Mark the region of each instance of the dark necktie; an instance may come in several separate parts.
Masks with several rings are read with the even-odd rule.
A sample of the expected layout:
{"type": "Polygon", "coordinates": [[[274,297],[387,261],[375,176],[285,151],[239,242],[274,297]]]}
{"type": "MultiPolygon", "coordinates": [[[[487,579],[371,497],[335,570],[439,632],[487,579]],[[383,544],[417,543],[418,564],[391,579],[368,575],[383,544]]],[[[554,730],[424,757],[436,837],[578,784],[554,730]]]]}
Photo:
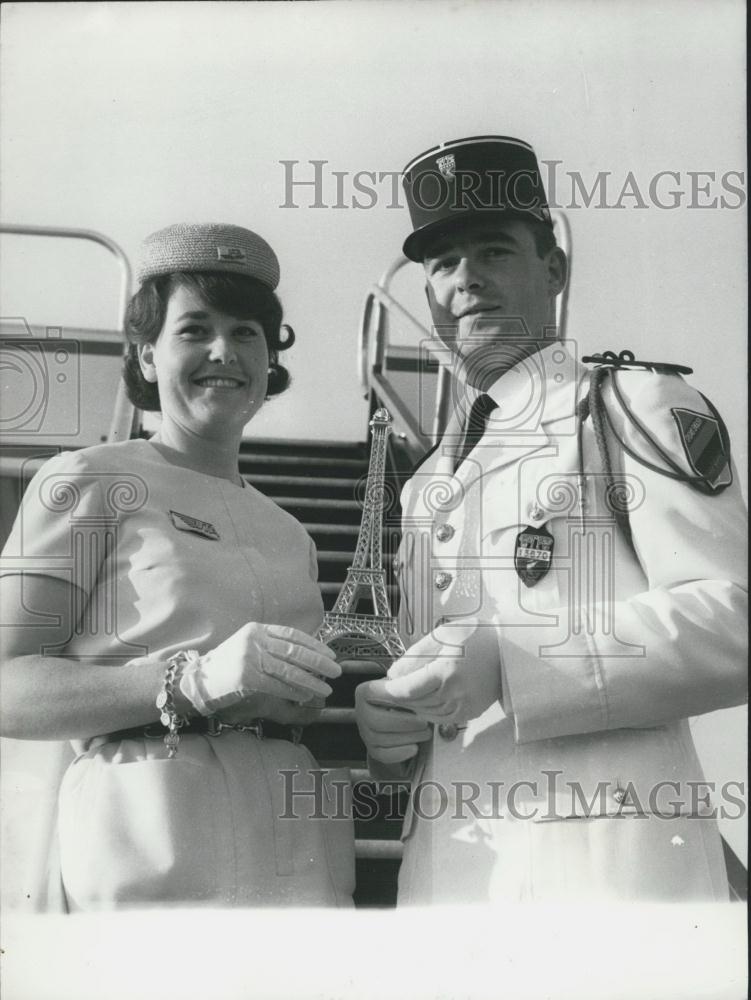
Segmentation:
{"type": "Polygon", "coordinates": [[[498,404],[487,394],[481,394],[472,405],[465,429],[459,445],[454,455],[454,461],[453,472],[456,472],[460,465],[474,448],[482,437],[485,431],[489,415],[496,409],[498,404]]]}

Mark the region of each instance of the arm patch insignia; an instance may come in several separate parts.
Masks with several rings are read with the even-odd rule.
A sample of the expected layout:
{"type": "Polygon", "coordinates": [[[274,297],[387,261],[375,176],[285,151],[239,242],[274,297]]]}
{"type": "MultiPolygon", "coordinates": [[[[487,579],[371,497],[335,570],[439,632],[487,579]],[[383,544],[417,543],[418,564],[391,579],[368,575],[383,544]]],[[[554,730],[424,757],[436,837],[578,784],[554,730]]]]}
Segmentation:
{"type": "Polygon", "coordinates": [[[671,410],[677,425],[687,458],[692,470],[704,479],[708,490],[712,492],[718,492],[731,483],[732,477],[729,465],[729,460],[719,422],[714,417],[687,409],[675,407],[671,410]]]}

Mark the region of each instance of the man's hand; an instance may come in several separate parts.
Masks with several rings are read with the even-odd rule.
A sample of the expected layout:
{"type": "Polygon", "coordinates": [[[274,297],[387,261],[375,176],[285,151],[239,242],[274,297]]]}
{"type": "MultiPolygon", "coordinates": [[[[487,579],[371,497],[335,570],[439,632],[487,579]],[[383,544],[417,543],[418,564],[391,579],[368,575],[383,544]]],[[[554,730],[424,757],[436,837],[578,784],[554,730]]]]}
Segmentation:
{"type": "Polygon", "coordinates": [[[412,711],[422,720],[435,723],[464,723],[479,716],[501,696],[501,668],[496,629],[492,626],[474,621],[442,625],[412,646],[407,653],[392,665],[383,684],[383,690],[395,704],[412,711]]]}
{"type": "Polygon", "coordinates": [[[431,740],[430,727],[411,712],[404,709],[385,692],[386,679],[362,682],[356,689],[355,702],[358,729],[371,757],[384,763],[393,764],[408,760],[417,755],[419,743],[431,740]]]}

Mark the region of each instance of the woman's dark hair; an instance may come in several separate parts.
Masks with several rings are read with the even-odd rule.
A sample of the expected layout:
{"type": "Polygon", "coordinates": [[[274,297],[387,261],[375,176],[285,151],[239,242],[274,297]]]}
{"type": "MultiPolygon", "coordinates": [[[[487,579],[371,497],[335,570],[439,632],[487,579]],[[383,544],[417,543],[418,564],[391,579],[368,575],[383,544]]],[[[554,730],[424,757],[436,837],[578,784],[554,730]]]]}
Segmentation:
{"type": "Polygon", "coordinates": [[[160,411],[159,386],[144,379],[138,359],[138,346],[156,341],[163,327],[171,294],[178,287],[186,287],[195,291],[206,304],[220,312],[244,320],[253,319],[260,323],[263,329],[269,353],[268,398],[284,391],[290,383],[289,371],[277,361],[279,353],[291,347],[295,339],[294,331],[282,321],[282,306],[275,293],[264,283],[247,275],[215,272],[177,272],[147,279],[128,304],[125,319],[125,333],[128,343],[123,372],[128,398],[140,410],[160,411]]]}

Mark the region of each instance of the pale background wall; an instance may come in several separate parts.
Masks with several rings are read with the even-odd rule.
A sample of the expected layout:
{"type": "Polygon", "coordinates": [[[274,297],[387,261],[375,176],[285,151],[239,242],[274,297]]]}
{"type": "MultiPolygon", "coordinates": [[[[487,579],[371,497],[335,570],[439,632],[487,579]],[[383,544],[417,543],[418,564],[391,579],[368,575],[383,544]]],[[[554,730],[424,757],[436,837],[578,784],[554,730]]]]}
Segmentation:
{"type": "MultiPolygon", "coordinates": [[[[600,170],[612,171],[613,201],[631,170],[644,193],[657,170],[679,171],[685,205],[674,210],[629,207],[570,211],[576,251],[569,331],[584,351],[628,347],[654,360],[678,360],[696,367],[696,382],[722,407],[743,473],[746,467],[745,210],[690,209],[688,171],[744,171],[745,160],[743,5],[739,2],[596,3],[591,0],[438,3],[204,4],[5,4],[3,9],[2,214],[6,221],[94,228],[114,238],[131,256],[144,234],[175,221],[229,221],[254,227],[274,244],[282,263],[281,295],[300,342],[288,356],[296,383],[287,395],[261,412],[252,429],[260,435],[356,439],[365,435],[365,405],[355,377],[355,334],[366,289],[395,254],[408,230],[406,210],[394,208],[388,183],[372,209],[310,208],[309,188],[294,193],[300,209],[285,208],[283,160],[327,160],[324,202],[337,200],[332,171],[396,171],[413,155],[443,139],[498,132],[530,139],[543,160],[561,160],[560,172],[582,172],[589,185],[600,170]]],[[[110,326],[115,306],[115,271],[99,251],[3,239],[3,314],[55,325],[110,326]]],[[[707,770],[717,780],[743,777],[746,716],[739,710],[698,723],[707,770]]],[[[738,853],[745,853],[744,833],[737,822],[726,832],[738,853]]]]}

